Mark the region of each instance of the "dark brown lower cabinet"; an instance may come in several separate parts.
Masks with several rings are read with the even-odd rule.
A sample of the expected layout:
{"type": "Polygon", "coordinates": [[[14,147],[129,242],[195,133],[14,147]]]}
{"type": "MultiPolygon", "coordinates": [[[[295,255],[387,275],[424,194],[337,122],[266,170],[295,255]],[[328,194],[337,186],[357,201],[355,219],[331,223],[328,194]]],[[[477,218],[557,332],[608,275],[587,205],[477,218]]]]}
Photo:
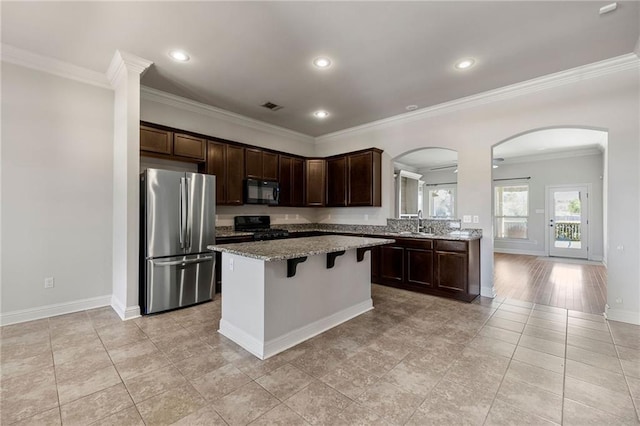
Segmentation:
{"type": "Polygon", "coordinates": [[[372,252],[372,259],[371,272],[372,282],[410,290],[468,301],[471,301],[480,294],[480,257],[479,253],[480,245],[479,240],[464,241],[454,240],[435,240],[403,238],[398,238],[395,243],[379,247],[380,257],[376,262],[372,252]]]}
{"type": "Polygon", "coordinates": [[[431,249],[421,248],[413,248],[409,247],[405,249],[406,265],[406,284],[429,288],[434,288],[433,275],[433,252],[431,249]]]}
{"type": "Polygon", "coordinates": [[[404,268],[405,250],[401,245],[395,244],[390,244],[381,246],[380,253],[381,257],[380,272],[380,280],[385,283],[391,284],[402,283],[404,282],[404,268]]]}

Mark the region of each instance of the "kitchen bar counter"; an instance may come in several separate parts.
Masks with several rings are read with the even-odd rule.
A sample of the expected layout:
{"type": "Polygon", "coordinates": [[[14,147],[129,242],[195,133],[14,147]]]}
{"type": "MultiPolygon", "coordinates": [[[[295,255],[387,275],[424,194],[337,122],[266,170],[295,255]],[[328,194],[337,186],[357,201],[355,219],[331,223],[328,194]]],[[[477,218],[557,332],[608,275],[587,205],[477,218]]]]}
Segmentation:
{"type": "Polygon", "coordinates": [[[322,254],[375,246],[393,243],[394,240],[375,238],[368,238],[338,235],[323,235],[325,236],[297,238],[282,240],[272,240],[207,246],[210,250],[235,254],[268,262],[285,260],[322,254]]]}
{"type": "Polygon", "coordinates": [[[265,359],[372,309],[371,288],[371,248],[381,245],[392,244],[395,240],[389,239],[326,235],[322,236],[208,246],[212,250],[222,252],[221,266],[222,278],[222,315],[219,332],[261,359],[265,359]]]}

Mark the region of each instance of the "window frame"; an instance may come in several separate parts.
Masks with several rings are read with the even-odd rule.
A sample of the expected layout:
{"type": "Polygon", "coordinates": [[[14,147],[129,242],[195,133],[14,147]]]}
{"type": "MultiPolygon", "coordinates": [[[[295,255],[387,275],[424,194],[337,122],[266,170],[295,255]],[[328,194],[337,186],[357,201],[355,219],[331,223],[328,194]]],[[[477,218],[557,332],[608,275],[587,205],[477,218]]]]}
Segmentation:
{"type": "Polygon", "coordinates": [[[502,241],[526,241],[530,240],[529,236],[530,210],[530,193],[531,189],[529,183],[506,183],[494,184],[493,196],[494,194],[493,211],[494,239],[502,241]],[[506,187],[526,187],[526,215],[510,215],[498,214],[499,207],[498,202],[501,202],[501,213],[504,209],[502,203],[505,199],[499,196],[499,190],[506,187]],[[524,219],[525,233],[525,237],[515,237],[511,236],[507,237],[503,237],[499,236],[499,231],[498,220],[501,219],[524,219]]]}
{"type": "Polygon", "coordinates": [[[432,218],[455,218],[456,213],[457,209],[457,184],[446,185],[437,184],[435,185],[425,185],[429,187],[428,188],[426,196],[428,200],[427,206],[428,216],[432,218]],[[451,216],[437,216],[433,215],[432,191],[436,191],[438,190],[447,190],[451,191],[452,199],[451,212],[451,216]]]}

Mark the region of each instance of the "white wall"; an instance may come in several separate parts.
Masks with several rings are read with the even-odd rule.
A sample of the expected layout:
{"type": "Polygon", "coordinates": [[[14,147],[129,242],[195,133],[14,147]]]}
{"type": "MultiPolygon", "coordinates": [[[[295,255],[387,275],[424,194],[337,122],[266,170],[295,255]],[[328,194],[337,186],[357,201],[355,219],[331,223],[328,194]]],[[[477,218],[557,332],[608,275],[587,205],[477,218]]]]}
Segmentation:
{"type": "Polygon", "coordinates": [[[516,184],[525,183],[529,185],[529,206],[528,239],[523,241],[513,240],[495,240],[495,251],[539,255],[546,256],[545,238],[548,228],[544,212],[535,212],[545,210],[546,186],[552,185],[575,184],[591,184],[591,192],[589,196],[589,214],[590,218],[589,235],[589,258],[595,260],[603,260],[603,194],[602,190],[603,176],[603,154],[592,155],[504,164],[493,171],[493,178],[498,179],[530,176],[531,180],[511,181],[507,182],[516,184]]]}
{"type": "MultiPolygon", "coordinates": [[[[556,87],[538,88],[534,91],[520,91],[517,97],[497,96],[490,102],[486,100],[437,110],[421,115],[409,114],[407,119],[388,120],[318,138],[317,155],[327,155],[374,146],[384,149],[383,170],[390,167],[389,159],[409,151],[423,147],[436,146],[458,150],[458,215],[478,215],[484,236],[481,243],[481,267],[482,295],[490,295],[493,291],[492,157],[492,146],[525,132],[550,127],[592,127],[609,131],[608,152],[609,169],[608,214],[608,234],[611,247],[623,246],[624,250],[611,250],[608,255],[608,300],[611,305],[610,317],[640,323],[640,256],[639,243],[640,183],[638,165],[640,138],[637,120],[640,113],[638,67],[627,69],[611,74],[577,78],[556,87]],[[621,297],[622,303],[611,303],[621,297]]],[[[390,183],[383,186],[383,200],[389,199],[390,183]]],[[[378,214],[383,217],[387,209],[381,207],[378,214]]]]}
{"type": "Polygon", "coordinates": [[[52,305],[72,305],[77,309],[93,304],[108,305],[112,291],[111,253],[112,213],[113,91],[103,89],[3,62],[2,67],[2,168],[2,248],[1,319],[3,323],[20,319],[25,310],[36,310],[33,315],[50,315],[52,305]],[[55,276],[55,288],[44,289],[44,277],[55,276]]]}

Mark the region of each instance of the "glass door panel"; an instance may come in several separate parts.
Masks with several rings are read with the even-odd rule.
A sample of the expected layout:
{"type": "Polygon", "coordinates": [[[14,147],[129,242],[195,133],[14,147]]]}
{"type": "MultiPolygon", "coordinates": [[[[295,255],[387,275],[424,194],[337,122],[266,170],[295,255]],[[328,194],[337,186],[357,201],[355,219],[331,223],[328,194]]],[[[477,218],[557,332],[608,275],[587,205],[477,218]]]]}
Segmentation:
{"type": "Polygon", "coordinates": [[[549,196],[550,215],[549,222],[549,256],[588,258],[587,244],[588,240],[587,235],[588,231],[587,212],[588,205],[587,200],[587,187],[566,187],[560,188],[549,187],[549,196]]]}

